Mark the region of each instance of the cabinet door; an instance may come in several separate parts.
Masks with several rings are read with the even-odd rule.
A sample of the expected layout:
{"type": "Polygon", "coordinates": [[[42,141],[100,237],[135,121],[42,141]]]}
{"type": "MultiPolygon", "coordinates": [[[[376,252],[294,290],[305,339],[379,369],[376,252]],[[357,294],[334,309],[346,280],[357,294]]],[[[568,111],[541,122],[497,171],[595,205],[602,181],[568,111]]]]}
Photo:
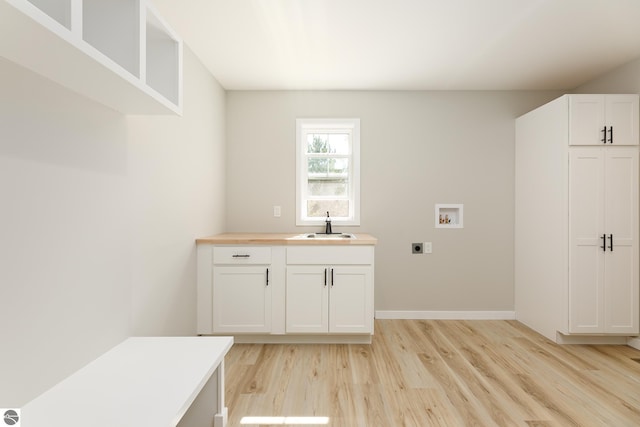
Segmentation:
{"type": "Polygon", "coordinates": [[[638,128],[639,115],[638,106],[638,95],[605,95],[605,116],[606,126],[613,131],[613,135],[608,135],[607,138],[612,140],[612,145],[639,145],[638,128]]]}
{"type": "Polygon", "coordinates": [[[218,333],[227,332],[250,333],[262,333],[271,331],[271,288],[268,283],[268,266],[214,266],[213,271],[213,332],[218,333]]]}
{"type": "Polygon", "coordinates": [[[638,95],[631,94],[609,95],[592,95],[580,94],[569,96],[569,145],[630,145],[639,145],[639,120],[638,95]]]}
{"type": "Polygon", "coordinates": [[[638,333],[639,314],[638,309],[639,298],[638,265],[639,256],[638,251],[638,153],[637,148],[619,148],[613,147],[605,150],[605,228],[607,235],[607,249],[603,254],[605,259],[604,332],[626,334],[638,333]]]}
{"type": "Polygon", "coordinates": [[[342,266],[330,268],[331,281],[329,307],[329,332],[336,333],[373,333],[373,291],[372,268],[363,266],[342,266]]]}
{"type": "Polygon", "coordinates": [[[328,333],[328,268],[323,266],[288,266],[286,276],[286,333],[328,333]]]}
{"type": "Polygon", "coordinates": [[[604,219],[604,148],[574,148],[570,150],[569,163],[569,287],[568,303],[569,333],[603,333],[604,263],[603,251],[604,219]]]}
{"type": "Polygon", "coordinates": [[[569,145],[604,145],[604,134],[603,129],[605,125],[605,104],[603,95],[570,95],[569,100],[569,145]]]}

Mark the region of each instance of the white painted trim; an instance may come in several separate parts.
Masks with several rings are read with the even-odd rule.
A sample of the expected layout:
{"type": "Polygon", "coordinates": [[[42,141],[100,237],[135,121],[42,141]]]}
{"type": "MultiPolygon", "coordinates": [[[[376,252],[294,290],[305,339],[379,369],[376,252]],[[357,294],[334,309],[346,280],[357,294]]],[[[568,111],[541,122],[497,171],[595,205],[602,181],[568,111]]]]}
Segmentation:
{"type": "Polygon", "coordinates": [[[360,118],[335,118],[331,119],[309,118],[296,118],[296,226],[302,226],[311,225],[315,226],[324,225],[325,221],[324,217],[313,219],[304,217],[306,197],[306,171],[303,165],[306,159],[306,152],[303,148],[304,144],[304,132],[310,130],[327,129],[332,130],[341,129],[351,133],[351,153],[349,153],[351,173],[349,180],[350,204],[351,216],[347,218],[332,217],[333,226],[360,226],[360,118]]]}
{"type": "Polygon", "coordinates": [[[627,339],[627,345],[636,349],[640,350],[640,337],[631,337],[627,339]]]}
{"type": "Polygon", "coordinates": [[[372,340],[372,334],[319,334],[311,333],[309,334],[237,334],[233,336],[235,343],[242,344],[246,343],[257,344],[371,344],[372,340]]]}
{"type": "Polygon", "coordinates": [[[412,319],[435,320],[515,320],[515,311],[389,311],[384,310],[375,312],[375,319],[412,319]]]}
{"type": "Polygon", "coordinates": [[[587,345],[625,345],[627,342],[627,337],[623,336],[597,335],[565,335],[557,331],[555,343],[560,344],[574,344],[587,345]]]}

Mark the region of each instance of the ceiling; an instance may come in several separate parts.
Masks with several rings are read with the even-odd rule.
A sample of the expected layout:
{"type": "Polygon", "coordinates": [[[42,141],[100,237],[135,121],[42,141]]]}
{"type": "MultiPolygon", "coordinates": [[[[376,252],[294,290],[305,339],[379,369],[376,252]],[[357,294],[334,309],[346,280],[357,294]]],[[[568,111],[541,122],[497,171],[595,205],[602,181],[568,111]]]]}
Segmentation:
{"type": "Polygon", "coordinates": [[[223,86],[229,90],[300,90],[304,89],[357,90],[565,90],[572,89],[613,68],[640,57],[640,0],[153,0],[158,10],[223,86]]]}

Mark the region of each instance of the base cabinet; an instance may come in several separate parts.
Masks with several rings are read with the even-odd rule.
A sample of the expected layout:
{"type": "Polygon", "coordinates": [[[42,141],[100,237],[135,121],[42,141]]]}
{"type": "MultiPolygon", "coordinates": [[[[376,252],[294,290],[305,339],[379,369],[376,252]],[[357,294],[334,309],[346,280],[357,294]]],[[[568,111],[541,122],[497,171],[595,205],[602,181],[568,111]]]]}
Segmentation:
{"type": "Polygon", "coordinates": [[[289,246],[285,245],[199,244],[197,248],[198,261],[197,294],[197,333],[201,335],[233,334],[239,342],[281,342],[370,343],[374,328],[374,244],[289,246]]]}
{"type": "Polygon", "coordinates": [[[267,333],[271,331],[271,293],[268,282],[269,268],[262,266],[215,266],[213,272],[213,331],[217,333],[238,332],[267,333]]]}
{"type": "Polygon", "coordinates": [[[212,333],[271,333],[272,319],[271,283],[272,263],[272,251],[270,247],[241,246],[222,246],[213,248],[212,253],[211,297],[212,301],[212,333]]]}
{"type": "Polygon", "coordinates": [[[286,333],[372,333],[371,321],[373,317],[372,308],[372,286],[371,267],[365,266],[288,266],[286,284],[286,333]]]}

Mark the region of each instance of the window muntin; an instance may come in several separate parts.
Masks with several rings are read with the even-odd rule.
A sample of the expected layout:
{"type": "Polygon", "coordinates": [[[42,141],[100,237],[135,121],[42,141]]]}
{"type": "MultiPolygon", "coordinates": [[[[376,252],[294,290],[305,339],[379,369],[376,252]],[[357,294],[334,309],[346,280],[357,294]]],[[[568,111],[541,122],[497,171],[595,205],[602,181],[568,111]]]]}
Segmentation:
{"type": "Polygon", "coordinates": [[[297,225],[317,224],[324,221],[327,211],[331,213],[331,219],[340,225],[359,225],[359,119],[297,119],[297,225]]]}

